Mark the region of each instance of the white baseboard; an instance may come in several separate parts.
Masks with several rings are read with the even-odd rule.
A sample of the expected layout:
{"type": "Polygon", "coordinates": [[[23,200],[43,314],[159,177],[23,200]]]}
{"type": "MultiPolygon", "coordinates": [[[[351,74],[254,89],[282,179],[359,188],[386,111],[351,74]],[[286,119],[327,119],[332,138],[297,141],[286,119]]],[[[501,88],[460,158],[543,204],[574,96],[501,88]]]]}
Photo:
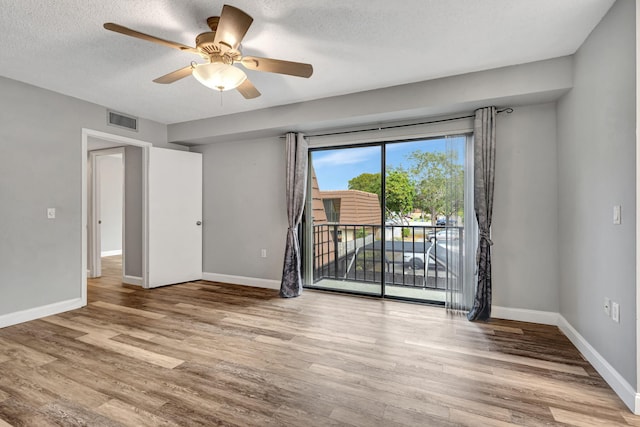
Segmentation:
{"type": "Polygon", "coordinates": [[[277,280],[267,279],[249,277],[203,272],[202,275],[202,280],[226,283],[256,287],[279,290],[281,281],[277,280]]]}
{"type": "Polygon", "coordinates": [[[3,315],[0,315],[0,328],[9,326],[37,319],[76,309],[80,308],[86,305],[81,298],[72,299],[29,309],[3,315]]]}
{"type": "Polygon", "coordinates": [[[567,337],[580,352],[598,372],[614,391],[630,409],[634,414],[640,414],[640,395],[635,390],[589,343],[563,316],[558,315],[558,327],[567,337]]]}
{"type": "Polygon", "coordinates": [[[123,283],[133,285],[141,286],[143,285],[143,281],[142,277],[132,276],[125,275],[122,279],[123,283]]]}
{"type": "Polygon", "coordinates": [[[122,250],[120,249],[121,250],[117,250],[105,251],[101,252],[101,257],[105,257],[118,255],[122,255],[122,250]]]}
{"type": "Polygon", "coordinates": [[[635,389],[592,347],[563,316],[558,313],[506,307],[492,306],[492,317],[495,318],[528,322],[542,324],[558,326],[563,333],[598,372],[614,391],[629,408],[635,414],[640,415],[640,393],[636,393],[635,389]]]}
{"type": "Polygon", "coordinates": [[[520,321],[541,324],[557,326],[559,313],[525,309],[493,306],[491,309],[492,318],[520,321]]]}

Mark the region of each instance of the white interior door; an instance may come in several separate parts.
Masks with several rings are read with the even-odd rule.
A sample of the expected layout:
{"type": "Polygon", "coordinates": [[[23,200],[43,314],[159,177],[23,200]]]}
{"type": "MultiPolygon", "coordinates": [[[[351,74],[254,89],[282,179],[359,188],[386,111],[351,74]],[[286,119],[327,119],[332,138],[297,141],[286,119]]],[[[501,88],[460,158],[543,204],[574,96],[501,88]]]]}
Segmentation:
{"type": "Polygon", "coordinates": [[[151,147],[149,154],[148,190],[148,288],[202,279],[202,154],[151,147]]]}

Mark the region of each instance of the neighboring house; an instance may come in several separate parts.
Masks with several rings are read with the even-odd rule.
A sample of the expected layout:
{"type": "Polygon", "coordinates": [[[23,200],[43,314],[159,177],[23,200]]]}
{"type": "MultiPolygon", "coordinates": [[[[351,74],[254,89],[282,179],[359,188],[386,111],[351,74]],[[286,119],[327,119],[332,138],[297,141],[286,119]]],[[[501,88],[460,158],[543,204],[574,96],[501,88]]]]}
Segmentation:
{"type": "MultiPolygon", "coordinates": [[[[496,64],[495,70],[479,65],[476,72],[274,107],[181,123],[141,120],[135,133],[105,125],[108,108],[5,77],[0,78],[0,326],[67,310],[82,297],[82,213],[81,134],[83,127],[151,142],[156,146],[186,149],[204,154],[203,276],[231,282],[279,287],[286,234],[284,129],[335,129],[351,124],[422,121],[451,114],[468,114],[476,108],[489,105],[514,106],[515,112],[497,119],[496,176],[492,232],[494,317],[559,325],[630,407],[639,394],[639,348],[637,265],[636,197],[640,191],[636,161],[636,92],[637,66],[635,1],[617,0],[577,51],[566,51],[566,56],[516,65],[496,64]],[[601,310],[604,297],[620,303],[620,323],[616,323],[601,310]],[[613,226],[611,215],[614,205],[622,205],[622,224],[613,226]],[[46,207],[57,207],[56,220],[46,220],[46,207]],[[264,248],[270,257],[261,260],[259,248],[264,248]]],[[[423,134],[440,135],[473,126],[468,123],[443,121],[421,129],[423,134]]],[[[384,133],[399,139],[413,137],[406,127],[401,134],[384,133]]],[[[502,49],[510,35],[503,34],[496,49],[502,49]]],[[[39,65],[41,79],[47,79],[46,64],[39,65]]],[[[320,212],[319,198],[313,200],[314,212],[320,212]]],[[[126,94],[113,93],[113,105],[126,94]]],[[[470,49],[469,55],[491,55],[470,49]]],[[[522,46],[522,52],[534,51],[533,46],[522,46]]],[[[398,67],[412,67],[410,58],[398,67]]]]}
{"type": "Polygon", "coordinates": [[[312,209],[313,213],[315,269],[335,260],[336,253],[340,256],[353,249],[354,244],[348,242],[353,242],[357,237],[361,237],[365,234],[375,234],[378,230],[372,227],[361,228],[364,226],[379,226],[381,222],[381,208],[377,194],[370,193],[357,190],[340,190],[324,191],[320,190],[315,171],[312,166],[311,170],[312,188],[312,209]]]}
{"type": "Polygon", "coordinates": [[[314,264],[313,266],[315,271],[330,262],[334,261],[336,248],[335,241],[328,225],[328,221],[324,205],[320,193],[319,186],[315,170],[311,166],[312,191],[311,196],[312,202],[312,220],[314,225],[313,232],[313,248],[314,264]]]}
{"type": "MultiPolygon", "coordinates": [[[[356,234],[361,233],[363,229],[361,226],[381,225],[381,211],[379,199],[376,194],[355,190],[334,190],[332,191],[320,191],[319,194],[323,204],[328,223],[334,225],[340,225],[337,228],[337,241],[342,242],[354,240],[356,234]]],[[[365,230],[372,230],[368,226],[365,230]]]]}

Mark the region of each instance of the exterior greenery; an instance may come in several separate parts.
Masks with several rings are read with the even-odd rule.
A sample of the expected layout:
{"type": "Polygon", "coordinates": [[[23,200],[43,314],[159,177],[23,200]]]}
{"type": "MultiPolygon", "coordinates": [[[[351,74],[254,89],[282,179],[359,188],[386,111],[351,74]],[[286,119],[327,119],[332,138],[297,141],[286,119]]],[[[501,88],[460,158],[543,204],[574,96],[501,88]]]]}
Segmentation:
{"type": "Polygon", "coordinates": [[[381,199],[381,177],[380,173],[364,173],[349,180],[348,185],[348,189],[353,190],[358,190],[370,193],[377,194],[380,201],[381,199]]]}
{"type": "MultiPolygon", "coordinates": [[[[389,214],[397,216],[401,218],[416,208],[425,213],[429,213],[433,223],[439,216],[452,217],[462,217],[464,213],[464,167],[458,160],[457,152],[441,152],[415,151],[406,156],[411,165],[409,169],[396,168],[388,170],[385,183],[386,203],[386,209],[389,214]]],[[[348,188],[376,194],[381,202],[381,173],[364,173],[355,177],[348,182],[348,188]]]]}
{"type": "Polygon", "coordinates": [[[452,216],[461,216],[464,203],[464,168],[458,161],[456,152],[435,152],[415,151],[408,156],[412,162],[411,173],[416,192],[415,206],[423,212],[430,213],[433,222],[440,215],[450,218],[452,216]]]}

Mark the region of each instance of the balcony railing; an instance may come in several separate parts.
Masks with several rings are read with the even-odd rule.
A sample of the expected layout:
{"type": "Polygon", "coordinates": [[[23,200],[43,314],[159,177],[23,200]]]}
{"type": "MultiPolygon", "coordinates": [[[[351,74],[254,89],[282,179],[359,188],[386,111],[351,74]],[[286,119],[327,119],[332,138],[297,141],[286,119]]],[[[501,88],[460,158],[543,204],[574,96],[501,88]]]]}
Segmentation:
{"type": "Polygon", "coordinates": [[[388,225],[338,224],[313,225],[313,235],[314,283],[327,279],[381,284],[383,274],[386,286],[417,287],[435,289],[445,289],[463,276],[464,239],[463,228],[454,226],[388,225]]]}

